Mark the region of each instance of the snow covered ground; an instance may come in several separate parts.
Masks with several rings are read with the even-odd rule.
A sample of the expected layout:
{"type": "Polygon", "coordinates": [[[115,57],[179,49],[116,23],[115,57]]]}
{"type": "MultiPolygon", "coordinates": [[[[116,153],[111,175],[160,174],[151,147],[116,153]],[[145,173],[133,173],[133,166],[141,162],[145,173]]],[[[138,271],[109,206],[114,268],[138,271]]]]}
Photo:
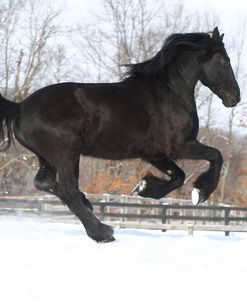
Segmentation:
{"type": "Polygon", "coordinates": [[[226,238],[223,233],[195,233],[193,237],[181,232],[163,232],[140,230],[116,230],[116,242],[106,244],[98,244],[89,239],[86,235],[80,224],[71,224],[52,222],[48,222],[42,219],[18,218],[0,216],[0,301],[7,302],[124,302],[187,302],[246,301],[247,271],[247,234],[234,234],[226,238]]]}

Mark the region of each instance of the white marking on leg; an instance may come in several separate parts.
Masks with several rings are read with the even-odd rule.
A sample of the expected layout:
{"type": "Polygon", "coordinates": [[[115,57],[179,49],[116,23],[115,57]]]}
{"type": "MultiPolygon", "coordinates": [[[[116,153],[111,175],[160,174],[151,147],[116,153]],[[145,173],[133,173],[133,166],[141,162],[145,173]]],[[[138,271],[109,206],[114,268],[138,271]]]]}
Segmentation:
{"type": "Polygon", "coordinates": [[[170,177],[172,175],[172,171],[171,170],[167,170],[166,172],[170,177]]]}
{"type": "Polygon", "coordinates": [[[147,185],[147,181],[146,180],[142,180],[133,190],[132,193],[136,193],[135,192],[137,193],[143,191],[145,188],[146,190],[147,185]]]}
{"type": "Polygon", "coordinates": [[[139,190],[142,191],[145,189],[146,189],[147,185],[147,181],[146,180],[142,180],[139,186],[139,190]]]}
{"type": "Polygon", "coordinates": [[[193,205],[197,205],[199,204],[200,194],[200,190],[196,188],[193,188],[191,194],[192,201],[193,205]]]}

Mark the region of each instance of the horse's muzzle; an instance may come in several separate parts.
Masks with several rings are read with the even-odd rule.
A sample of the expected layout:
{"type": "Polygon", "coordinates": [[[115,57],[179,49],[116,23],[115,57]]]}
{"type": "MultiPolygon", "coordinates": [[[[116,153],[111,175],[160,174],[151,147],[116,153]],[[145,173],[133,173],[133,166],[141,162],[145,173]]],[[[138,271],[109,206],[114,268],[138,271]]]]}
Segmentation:
{"type": "Polygon", "coordinates": [[[240,101],[241,97],[240,98],[240,93],[237,93],[237,94],[233,96],[228,94],[226,96],[223,100],[223,104],[227,107],[233,107],[237,105],[240,101]]]}

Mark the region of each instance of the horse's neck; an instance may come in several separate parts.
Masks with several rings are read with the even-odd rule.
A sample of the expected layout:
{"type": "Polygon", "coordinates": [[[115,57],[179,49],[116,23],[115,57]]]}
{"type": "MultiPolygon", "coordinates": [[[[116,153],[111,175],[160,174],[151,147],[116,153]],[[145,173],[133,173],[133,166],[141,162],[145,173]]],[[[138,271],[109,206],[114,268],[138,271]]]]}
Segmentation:
{"type": "Polygon", "coordinates": [[[199,60],[198,61],[196,57],[192,58],[188,59],[190,60],[183,60],[175,62],[175,64],[170,66],[169,71],[169,77],[171,80],[169,81],[169,85],[171,89],[173,89],[176,94],[181,96],[183,98],[193,97],[194,99],[194,90],[197,83],[200,77],[201,68],[199,60]]]}
{"type": "Polygon", "coordinates": [[[186,62],[182,62],[183,64],[179,64],[181,62],[176,62],[177,64],[171,64],[164,75],[164,78],[160,78],[156,83],[157,90],[155,90],[159,92],[159,98],[164,100],[164,104],[168,105],[167,98],[172,98],[173,104],[176,99],[178,106],[181,105],[184,107],[186,107],[188,112],[197,112],[194,94],[195,86],[199,79],[201,67],[200,68],[199,62],[196,62],[196,58],[186,62]]]}

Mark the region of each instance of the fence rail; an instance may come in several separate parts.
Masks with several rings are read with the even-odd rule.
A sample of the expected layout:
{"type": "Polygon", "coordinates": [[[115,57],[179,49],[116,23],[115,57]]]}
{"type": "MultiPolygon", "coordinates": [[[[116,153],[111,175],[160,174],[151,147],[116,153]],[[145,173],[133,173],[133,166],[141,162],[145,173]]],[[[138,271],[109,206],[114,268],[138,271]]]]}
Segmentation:
{"type": "MultiPolygon", "coordinates": [[[[194,231],[223,231],[227,236],[232,232],[247,232],[247,207],[205,205],[194,206],[189,203],[191,202],[165,198],[158,202],[153,200],[132,196],[103,194],[103,195],[88,194],[89,198],[92,202],[95,214],[102,220],[116,227],[155,229],[164,231],[169,230],[187,230],[190,234],[194,231]]],[[[61,204],[60,200],[51,195],[45,195],[43,196],[0,196],[0,215],[18,214],[35,215],[51,217],[63,220],[76,221],[76,219],[68,209],[61,204]]]]}

